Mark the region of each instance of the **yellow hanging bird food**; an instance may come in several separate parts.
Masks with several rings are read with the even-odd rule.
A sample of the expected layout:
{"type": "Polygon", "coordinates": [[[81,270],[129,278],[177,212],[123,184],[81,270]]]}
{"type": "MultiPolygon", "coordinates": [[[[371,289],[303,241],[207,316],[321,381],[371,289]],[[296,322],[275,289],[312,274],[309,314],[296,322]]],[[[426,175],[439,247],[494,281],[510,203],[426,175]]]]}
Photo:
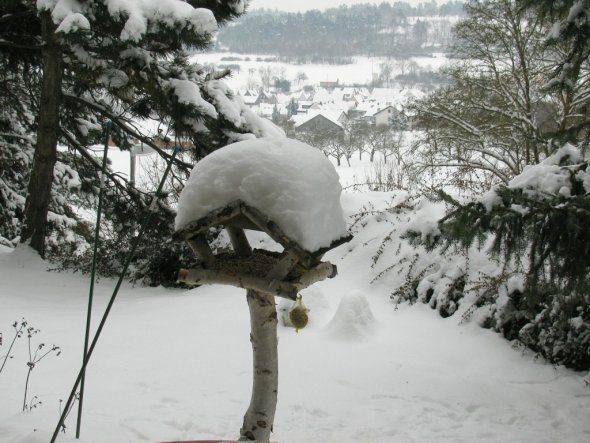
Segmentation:
{"type": "Polygon", "coordinates": [[[289,319],[296,330],[302,329],[306,326],[308,322],[308,318],[307,309],[303,303],[301,294],[299,295],[295,303],[289,312],[289,319]]]}

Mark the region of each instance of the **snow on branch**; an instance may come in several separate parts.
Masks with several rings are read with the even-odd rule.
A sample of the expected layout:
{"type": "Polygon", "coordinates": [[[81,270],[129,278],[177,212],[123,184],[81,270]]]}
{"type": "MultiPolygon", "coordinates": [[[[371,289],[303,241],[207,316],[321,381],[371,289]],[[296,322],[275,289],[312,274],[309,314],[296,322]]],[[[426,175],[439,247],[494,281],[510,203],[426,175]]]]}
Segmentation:
{"type": "Polygon", "coordinates": [[[149,32],[155,31],[163,26],[172,29],[178,28],[189,29],[200,34],[212,34],[217,30],[218,24],[211,10],[203,8],[194,8],[187,2],[179,0],[101,0],[93,2],[80,2],[76,0],[38,0],[37,7],[40,11],[45,10],[51,11],[52,19],[57,26],[59,32],[68,33],[90,29],[91,25],[87,17],[93,17],[100,6],[105,6],[112,20],[123,21],[124,25],[120,37],[124,41],[139,41],[149,32]]]}

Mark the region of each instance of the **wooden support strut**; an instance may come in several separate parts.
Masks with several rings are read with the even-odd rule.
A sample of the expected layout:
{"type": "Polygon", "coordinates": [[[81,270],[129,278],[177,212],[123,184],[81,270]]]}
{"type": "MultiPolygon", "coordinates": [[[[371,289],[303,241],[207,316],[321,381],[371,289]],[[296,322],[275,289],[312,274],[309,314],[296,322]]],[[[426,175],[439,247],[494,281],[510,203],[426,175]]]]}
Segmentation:
{"type": "Polygon", "coordinates": [[[240,274],[224,271],[223,269],[215,270],[206,269],[202,267],[197,267],[189,269],[181,269],[178,274],[178,282],[191,285],[210,284],[224,284],[257,291],[292,300],[296,300],[298,292],[317,282],[328,278],[332,278],[337,274],[337,270],[336,266],[328,262],[324,262],[319,265],[306,272],[304,272],[298,280],[294,282],[288,282],[277,279],[240,274]]]}

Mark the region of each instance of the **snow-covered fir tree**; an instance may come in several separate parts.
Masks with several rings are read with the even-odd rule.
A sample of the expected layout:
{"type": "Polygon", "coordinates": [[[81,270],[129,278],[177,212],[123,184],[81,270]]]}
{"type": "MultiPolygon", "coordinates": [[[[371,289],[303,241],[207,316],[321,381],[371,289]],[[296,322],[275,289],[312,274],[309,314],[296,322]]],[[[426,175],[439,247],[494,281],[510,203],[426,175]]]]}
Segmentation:
{"type": "MultiPolygon", "coordinates": [[[[201,157],[221,146],[241,138],[281,133],[273,125],[256,117],[222,81],[227,71],[211,73],[188,59],[190,51],[208,46],[218,27],[244,13],[248,2],[240,0],[215,1],[211,0],[146,0],[134,2],[123,0],[101,0],[86,2],[55,0],[9,0],[1,5],[0,59],[5,67],[0,76],[10,87],[0,93],[4,121],[11,127],[0,135],[3,148],[3,161],[18,161],[22,171],[2,183],[9,183],[11,194],[10,216],[3,216],[3,236],[12,242],[18,234],[41,254],[51,253],[71,257],[70,251],[47,251],[47,240],[51,235],[53,214],[61,213],[51,203],[61,191],[55,185],[55,177],[65,172],[59,166],[57,144],[69,147],[67,163],[82,170],[73,188],[96,194],[98,163],[88,152],[87,146],[104,140],[103,121],[112,120],[111,138],[124,150],[136,139],[154,148],[164,158],[171,161],[171,155],[158,147],[137,122],[143,119],[153,119],[170,128],[173,135],[192,141],[194,158],[201,157]],[[28,180],[26,193],[21,186],[28,180]]],[[[126,245],[122,232],[130,236],[152,199],[129,187],[125,181],[110,175],[107,211],[112,220],[112,246],[126,245]]],[[[172,212],[162,204],[157,225],[164,230],[153,230],[154,238],[165,238],[170,232],[172,212]]],[[[74,211],[69,210],[67,225],[72,232],[85,232],[74,211]]],[[[181,158],[174,162],[178,174],[186,173],[191,165],[181,158]]],[[[72,199],[58,198],[65,205],[72,204],[72,199]]],[[[139,255],[147,262],[151,260],[147,253],[139,255]]]]}

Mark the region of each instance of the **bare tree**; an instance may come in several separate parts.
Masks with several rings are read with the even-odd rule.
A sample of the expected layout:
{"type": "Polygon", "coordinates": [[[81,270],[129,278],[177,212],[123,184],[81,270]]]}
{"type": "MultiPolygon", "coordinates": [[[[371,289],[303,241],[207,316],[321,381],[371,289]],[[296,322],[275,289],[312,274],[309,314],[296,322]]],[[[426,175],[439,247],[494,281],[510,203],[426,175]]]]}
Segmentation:
{"type": "Polygon", "coordinates": [[[389,61],[385,61],[380,64],[380,80],[385,83],[386,87],[389,87],[393,72],[393,64],[389,61]]]}
{"type": "Polygon", "coordinates": [[[262,85],[265,91],[269,91],[270,89],[271,83],[274,76],[274,72],[273,68],[269,65],[264,65],[266,66],[261,66],[258,71],[261,79],[262,85]]]}
{"type": "Polygon", "coordinates": [[[296,75],[295,80],[296,80],[298,85],[299,85],[309,79],[306,73],[302,71],[299,71],[296,75]]]}
{"type": "Polygon", "coordinates": [[[448,72],[454,82],[451,86],[438,92],[415,106],[418,116],[418,123],[424,131],[419,144],[424,168],[451,168],[454,172],[441,174],[446,177],[453,177],[459,184],[468,186],[504,182],[521,172],[525,165],[539,162],[553,150],[551,142],[554,126],[574,124],[577,113],[588,99],[588,85],[580,80],[570,91],[555,93],[543,88],[547,74],[555,66],[556,48],[549,50],[543,41],[548,31],[543,20],[529,11],[520,9],[510,0],[488,0],[468,3],[465,7],[469,17],[458,24],[455,30],[457,38],[455,51],[460,60],[448,72]]]}
{"type": "Polygon", "coordinates": [[[254,68],[249,68],[248,71],[248,76],[246,82],[246,88],[249,90],[253,90],[257,88],[259,84],[259,82],[255,75],[256,71],[254,68]]]}
{"type": "Polygon", "coordinates": [[[409,66],[410,60],[407,56],[399,57],[396,61],[395,66],[399,71],[399,72],[402,76],[406,75],[409,66]]]}

